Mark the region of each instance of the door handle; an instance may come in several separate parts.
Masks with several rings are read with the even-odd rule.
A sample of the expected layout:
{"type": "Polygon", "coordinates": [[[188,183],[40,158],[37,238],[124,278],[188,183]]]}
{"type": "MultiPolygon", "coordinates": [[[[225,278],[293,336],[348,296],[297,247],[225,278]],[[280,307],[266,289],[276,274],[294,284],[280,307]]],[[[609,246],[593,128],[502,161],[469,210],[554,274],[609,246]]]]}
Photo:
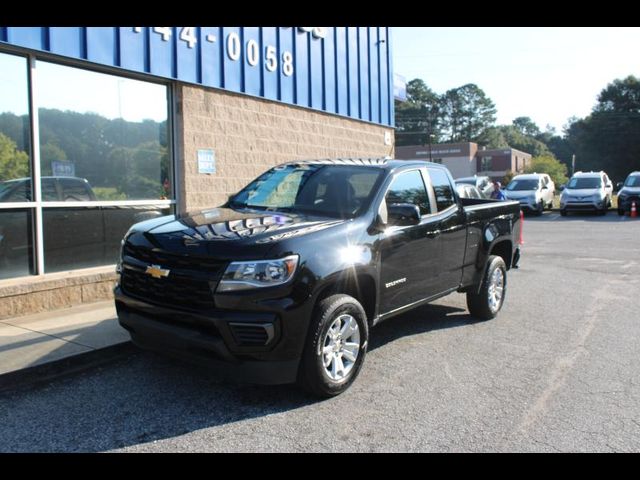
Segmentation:
{"type": "Polygon", "coordinates": [[[436,231],[427,232],[425,236],[429,238],[434,238],[438,236],[441,232],[440,230],[434,230],[436,231]]]}

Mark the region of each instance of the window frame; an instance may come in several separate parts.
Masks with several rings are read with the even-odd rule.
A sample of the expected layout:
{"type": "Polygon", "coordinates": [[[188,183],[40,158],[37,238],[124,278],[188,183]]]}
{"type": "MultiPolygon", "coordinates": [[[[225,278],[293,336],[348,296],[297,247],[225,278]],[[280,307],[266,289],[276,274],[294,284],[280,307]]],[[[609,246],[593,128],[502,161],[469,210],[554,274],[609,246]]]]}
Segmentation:
{"type": "MultiPolygon", "coordinates": [[[[45,275],[44,250],[43,211],[48,208],[61,208],[128,206],[150,205],[169,208],[174,214],[179,201],[177,154],[176,136],[177,128],[175,119],[176,107],[175,82],[126,71],[117,68],[97,65],[77,60],[60,58],[44,52],[35,53],[26,49],[2,44],[0,48],[0,54],[16,55],[25,59],[27,70],[28,112],[29,116],[30,146],[31,150],[29,159],[32,200],[27,202],[0,202],[0,212],[26,208],[31,210],[32,232],[32,243],[34,263],[33,274],[21,277],[12,277],[0,281],[13,281],[17,278],[27,278],[45,275]],[[164,200],[158,199],[98,201],[46,201],[42,199],[39,105],[38,98],[38,73],[36,65],[38,61],[52,63],[65,67],[71,67],[164,86],[166,90],[167,110],[167,150],[169,157],[170,168],[171,198],[164,200]]],[[[60,186],[56,181],[56,190],[60,195],[60,186]]],[[[116,264],[103,265],[110,268],[116,264]]]]}

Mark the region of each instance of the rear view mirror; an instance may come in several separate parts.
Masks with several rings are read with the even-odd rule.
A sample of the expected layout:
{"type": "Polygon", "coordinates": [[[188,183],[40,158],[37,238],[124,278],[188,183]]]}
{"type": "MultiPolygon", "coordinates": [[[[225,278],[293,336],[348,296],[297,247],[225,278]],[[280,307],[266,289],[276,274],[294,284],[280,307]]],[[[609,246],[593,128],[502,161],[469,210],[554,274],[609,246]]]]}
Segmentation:
{"type": "Polygon", "coordinates": [[[416,225],[420,223],[420,212],[418,206],[407,203],[396,203],[388,205],[388,221],[389,225],[401,226],[416,225]]]}

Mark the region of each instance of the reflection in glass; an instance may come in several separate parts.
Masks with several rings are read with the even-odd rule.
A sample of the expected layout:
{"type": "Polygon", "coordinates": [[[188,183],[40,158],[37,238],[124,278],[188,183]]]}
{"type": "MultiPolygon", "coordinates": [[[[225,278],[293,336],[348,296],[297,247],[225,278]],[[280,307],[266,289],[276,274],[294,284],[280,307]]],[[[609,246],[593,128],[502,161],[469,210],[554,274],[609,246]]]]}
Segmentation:
{"type": "Polygon", "coordinates": [[[27,60],[23,57],[0,53],[0,202],[22,202],[31,200],[31,194],[30,185],[22,181],[12,181],[18,179],[25,179],[30,176],[30,126],[28,102],[27,60]]]}
{"type": "Polygon", "coordinates": [[[31,209],[9,209],[7,210],[0,210],[0,279],[3,279],[28,275],[34,273],[34,267],[32,243],[32,232],[31,209]]]}
{"type": "Polygon", "coordinates": [[[152,200],[172,198],[170,161],[168,148],[167,95],[166,86],[45,62],[37,61],[42,176],[71,177],[88,182],[92,191],[85,200],[152,200]]]}
{"type": "Polygon", "coordinates": [[[43,208],[45,272],[49,273],[77,268],[85,268],[116,263],[119,257],[120,243],[130,226],[138,222],[170,214],[171,207],[150,205],[146,206],[55,208],[43,208]]]}

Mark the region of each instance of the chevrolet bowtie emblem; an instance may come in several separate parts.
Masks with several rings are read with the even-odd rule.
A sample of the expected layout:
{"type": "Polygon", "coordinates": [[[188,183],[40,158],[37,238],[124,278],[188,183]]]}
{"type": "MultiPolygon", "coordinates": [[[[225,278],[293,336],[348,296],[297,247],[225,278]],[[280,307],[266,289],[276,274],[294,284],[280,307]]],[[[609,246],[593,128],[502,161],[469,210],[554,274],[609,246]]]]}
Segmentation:
{"type": "Polygon", "coordinates": [[[158,265],[151,265],[146,267],[145,273],[150,275],[154,278],[158,279],[162,277],[166,277],[169,275],[170,271],[169,269],[164,269],[162,268],[158,265]]]}

